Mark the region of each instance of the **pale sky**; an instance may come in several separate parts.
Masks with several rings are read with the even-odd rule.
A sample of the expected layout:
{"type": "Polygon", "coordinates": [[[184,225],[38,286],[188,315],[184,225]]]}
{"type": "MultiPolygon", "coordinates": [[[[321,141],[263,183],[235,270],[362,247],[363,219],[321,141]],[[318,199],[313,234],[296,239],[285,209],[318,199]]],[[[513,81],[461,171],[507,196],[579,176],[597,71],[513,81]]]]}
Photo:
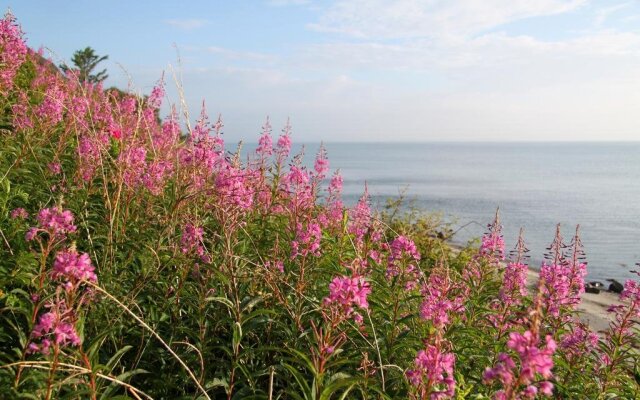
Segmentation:
{"type": "Polygon", "coordinates": [[[170,1],[47,1],[0,0],[3,9],[10,7],[22,25],[31,47],[47,46],[58,60],[69,60],[74,50],[89,46],[108,56],[109,85],[126,87],[130,78],[135,91],[148,92],[164,70],[171,101],[178,102],[170,65],[178,69],[175,44],[180,52],[185,96],[193,115],[204,98],[212,119],[221,112],[228,140],[254,141],[267,114],[277,131],[290,116],[296,141],[399,141],[640,140],[640,1],[534,0],[365,0],[321,1],[304,0],[170,1]]]}

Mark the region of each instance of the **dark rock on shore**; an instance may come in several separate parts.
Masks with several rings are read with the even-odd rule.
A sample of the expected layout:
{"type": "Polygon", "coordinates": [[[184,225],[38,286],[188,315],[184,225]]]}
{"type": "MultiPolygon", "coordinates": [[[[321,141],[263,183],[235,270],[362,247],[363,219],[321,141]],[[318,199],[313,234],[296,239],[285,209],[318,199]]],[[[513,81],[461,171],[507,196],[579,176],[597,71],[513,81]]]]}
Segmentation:
{"type": "Polygon", "coordinates": [[[624,287],[621,283],[614,279],[610,279],[607,281],[611,282],[609,286],[609,291],[616,293],[620,293],[623,291],[624,287]]]}
{"type": "Polygon", "coordinates": [[[587,293],[598,294],[600,293],[600,289],[596,287],[587,285],[585,287],[585,292],[587,293]]]}

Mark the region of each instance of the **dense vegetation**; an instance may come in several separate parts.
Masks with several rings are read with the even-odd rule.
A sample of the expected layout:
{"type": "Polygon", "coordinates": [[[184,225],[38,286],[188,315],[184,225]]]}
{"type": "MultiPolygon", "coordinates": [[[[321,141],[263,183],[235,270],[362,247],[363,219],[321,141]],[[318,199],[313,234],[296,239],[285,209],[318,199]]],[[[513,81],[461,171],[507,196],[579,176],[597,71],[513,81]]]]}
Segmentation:
{"type": "Polygon", "coordinates": [[[640,289],[635,281],[627,281],[620,304],[611,308],[616,320],[599,336],[577,320],[576,306],[584,289],[585,262],[578,234],[566,245],[557,231],[535,291],[526,288],[527,252],[522,236],[508,257],[497,216],[477,249],[454,250],[444,239],[446,227],[436,218],[413,212],[399,212],[395,206],[378,212],[370,208],[366,191],[354,208],[342,205],[340,174],[331,174],[324,149],[317,154],[313,168],[304,168],[301,154],[290,158],[291,128],[287,125],[274,145],[268,119],[259,137],[259,147],[245,160],[225,150],[220,119],[211,124],[204,110],[194,127],[175,110],[162,121],[157,114],[164,97],[163,81],[145,98],[102,88],[101,83],[80,80],[72,68],[64,73],[25,46],[20,28],[9,14],[0,24],[0,398],[91,399],[192,399],[196,398],[259,399],[423,399],[620,398],[639,398],[637,341],[640,289]]]}

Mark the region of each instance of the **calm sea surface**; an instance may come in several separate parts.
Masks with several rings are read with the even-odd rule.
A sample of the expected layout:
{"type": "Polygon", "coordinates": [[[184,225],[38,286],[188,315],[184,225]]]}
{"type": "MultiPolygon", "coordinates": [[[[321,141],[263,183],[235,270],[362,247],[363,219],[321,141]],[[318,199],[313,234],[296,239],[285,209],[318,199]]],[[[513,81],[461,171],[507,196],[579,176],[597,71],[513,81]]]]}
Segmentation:
{"type": "MultiPolygon", "coordinates": [[[[400,190],[405,189],[408,197],[415,199],[416,205],[430,211],[441,211],[457,228],[475,220],[453,238],[460,243],[480,236],[493,217],[496,207],[500,207],[507,248],[513,248],[520,227],[524,227],[533,267],[538,267],[547,246],[552,241],[557,223],[561,223],[563,237],[569,242],[577,224],[580,224],[589,267],[589,279],[603,280],[609,278],[621,280],[635,276],[629,272],[640,259],[640,143],[520,143],[516,144],[472,143],[422,143],[398,144],[328,143],[327,147],[331,169],[340,169],[344,179],[344,196],[347,203],[354,203],[362,192],[366,181],[374,204],[383,205],[386,198],[398,195],[400,190]]],[[[306,163],[312,164],[318,144],[306,144],[306,163]]]]}

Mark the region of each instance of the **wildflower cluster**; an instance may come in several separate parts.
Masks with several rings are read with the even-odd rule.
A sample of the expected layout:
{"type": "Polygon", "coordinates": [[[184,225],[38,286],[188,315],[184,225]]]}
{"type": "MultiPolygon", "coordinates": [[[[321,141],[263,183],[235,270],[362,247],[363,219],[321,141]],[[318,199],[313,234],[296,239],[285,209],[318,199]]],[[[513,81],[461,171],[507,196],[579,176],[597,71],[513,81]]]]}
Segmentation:
{"type": "Polygon", "coordinates": [[[14,78],[20,65],[25,61],[27,50],[23,37],[23,33],[15,18],[12,14],[8,13],[4,18],[0,20],[0,48],[2,51],[0,55],[0,64],[2,67],[0,70],[0,93],[11,87],[14,78]]]}
{"type": "MultiPolygon", "coordinates": [[[[38,226],[30,228],[26,235],[26,239],[30,241],[35,239],[39,232],[47,233],[52,241],[57,241],[64,240],[67,234],[75,232],[77,228],[74,224],[74,218],[70,210],[62,210],[60,207],[41,209],[37,216],[38,226]]],[[[23,216],[27,215],[26,211],[22,210],[17,215],[23,216]]]]}
{"type": "Polygon", "coordinates": [[[417,398],[434,400],[450,398],[454,396],[455,390],[455,381],[453,377],[453,371],[455,363],[455,355],[451,353],[441,353],[437,347],[433,345],[429,345],[426,349],[419,352],[415,360],[415,369],[407,371],[407,377],[411,384],[419,388],[419,393],[417,398]]]}
{"type": "Polygon", "coordinates": [[[367,297],[371,292],[370,284],[362,277],[344,277],[335,277],[329,285],[329,296],[324,299],[323,304],[330,307],[333,305],[339,306],[340,311],[345,318],[350,318],[353,314],[355,321],[362,324],[362,316],[358,313],[354,311],[356,307],[366,311],[369,306],[367,301],[367,297]]]}
{"type": "Polygon", "coordinates": [[[550,336],[546,337],[544,347],[540,346],[539,339],[532,331],[528,330],[523,333],[513,332],[509,335],[508,348],[517,354],[515,358],[506,353],[499,353],[498,362],[495,367],[486,369],[483,376],[486,382],[498,381],[502,385],[503,389],[497,392],[493,397],[498,400],[514,398],[535,398],[539,391],[544,396],[552,396],[553,385],[549,380],[553,375],[551,371],[554,363],[552,357],[556,349],[556,343],[550,336]],[[536,378],[540,375],[542,380],[536,378]]]}
{"type": "Polygon", "coordinates": [[[388,257],[387,269],[386,274],[388,279],[397,279],[402,283],[406,290],[412,290],[418,286],[418,282],[422,274],[417,265],[420,259],[420,254],[414,242],[404,236],[399,236],[392,241],[390,245],[390,253],[388,257]]]}
{"type": "Polygon", "coordinates": [[[47,304],[48,311],[41,315],[31,334],[31,341],[27,348],[27,353],[41,353],[48,356],[52,347],[59,348],[69,346],[79,346],[81,341],[74,325],[73,311],[68,309],[64,302],[62,301],[55,303],[47,304]]]}

